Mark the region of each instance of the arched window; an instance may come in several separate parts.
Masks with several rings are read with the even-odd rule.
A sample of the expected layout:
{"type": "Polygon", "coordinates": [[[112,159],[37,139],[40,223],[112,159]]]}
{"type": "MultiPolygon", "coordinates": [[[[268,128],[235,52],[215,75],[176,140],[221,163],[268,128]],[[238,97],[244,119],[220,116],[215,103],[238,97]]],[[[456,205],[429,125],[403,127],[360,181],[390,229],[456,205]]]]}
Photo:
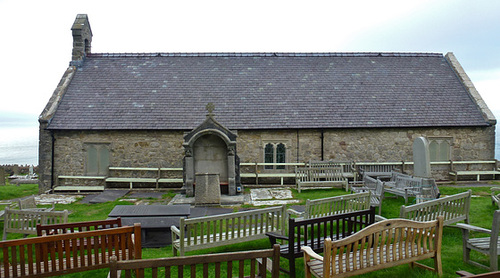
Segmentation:
{"type": "MultiPolygon", "coordinates": [[[[264,162],[267,163],[274,163],[274,145],[270,143],[269,143],[265,145],[264,156],[264,162]]],[[[265,169],[273,169],[273,166],[271,165],[265,165],[265,169]]]]}
{"type": "MultiPolygon", "coordinates": [[[[265,144],[264,149],[264,162],[267,163],[286,163],[287,158],[286,149],[287,149],[286,144],[279,142],[270,142],[265,144]]],[[[264,169],[285,169],[285,165],[265,165],[264,169]]]]}
{"type": "Polygon", "coordinates": [[[428,137],[429,142],[429,146],[430,160],[434,162],[437,161],[447,161],[451,159],[450,156],[450,150],[452,138],[450,137],[428,137]]]}
{"type": "MultiPolygon", "coordinates": [[[[283,143],[279,143],[276,148],[276,163],[285,163],[286,161],[286,148],[284,144],[283,143]]],[[[275,168],[280,169],[285,169],[285,166],[283,165],[279,165],[275,168]]]]}

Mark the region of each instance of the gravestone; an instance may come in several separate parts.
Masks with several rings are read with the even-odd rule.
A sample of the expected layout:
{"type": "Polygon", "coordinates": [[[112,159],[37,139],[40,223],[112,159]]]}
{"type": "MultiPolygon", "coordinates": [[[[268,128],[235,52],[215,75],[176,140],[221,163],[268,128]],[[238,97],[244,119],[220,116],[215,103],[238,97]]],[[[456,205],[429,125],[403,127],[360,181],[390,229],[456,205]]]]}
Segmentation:
{"type": "Polygon", "coordinates": [[[205,173],[196,173],[195,198],[195,205],[220,205],[221,198],[219,174],[205,173]]]}
{"type": "Polygon", "coordinates": [[[5,171],[3,167],[0,167],[0,186],[2,186],[6,185],[5,178],[6,178],[5,175],[5,171]]]}
{"type": "Polygon", "coordinates": [[[14,166],[13,164],[13,174],[14,176],[18,176],[19,174],[19,167],[16,163],[14,166]]]}
{"type": "Polygon", "coordinates": [[[30,165],[29,170],[29,176],[31,179],[34,175],[34,169],[33,165],[30,165]]]}
{"type": "Polygon", "coordinates": [[[429,143],[425,137],[419,137],[414,140],[413,146],[413,150],[414,172],[414,176],[416,177],[431,178],[430,156],[429,149],[429,143]]]}

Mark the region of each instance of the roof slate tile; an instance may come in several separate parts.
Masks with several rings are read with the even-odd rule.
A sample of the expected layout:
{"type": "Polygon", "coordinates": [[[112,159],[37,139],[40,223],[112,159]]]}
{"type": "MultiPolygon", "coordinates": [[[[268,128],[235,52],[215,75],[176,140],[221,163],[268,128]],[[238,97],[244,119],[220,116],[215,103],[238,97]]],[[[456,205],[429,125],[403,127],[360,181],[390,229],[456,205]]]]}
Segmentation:
{"type": "Polygon", "coordinates": [[[294,54],[278,53],[274,55],[267,53],[215,54],[206,53],[202,54],[126,54],[93,54],[88,56],[73,78],[50,124],[48,129],[125,129],[192,130],[205,119],[205,106],[209,102],[216,104],[214,112],[218,121],[230,129],[324,128],[407,127],[452,126],[484,126],[488,125],[477,106],[472,100],[442,54],[432,54],[384,53],[379,56],[373,53],[340,53],[294,54]]]}

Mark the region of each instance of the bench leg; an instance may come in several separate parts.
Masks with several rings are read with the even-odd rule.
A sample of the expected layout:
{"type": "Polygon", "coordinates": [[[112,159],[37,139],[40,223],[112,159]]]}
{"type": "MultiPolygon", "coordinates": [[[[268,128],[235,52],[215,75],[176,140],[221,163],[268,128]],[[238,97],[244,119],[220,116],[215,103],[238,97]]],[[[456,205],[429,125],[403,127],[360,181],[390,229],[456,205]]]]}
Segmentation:
{"type": "Polygon", "coordinates": [[[296,277],[295,272],[296,272],[295,263],[295,258],[290,258],[289,261],[289,268],[290,274],[289,272],[289,277],[294,278],[296,277]]]}

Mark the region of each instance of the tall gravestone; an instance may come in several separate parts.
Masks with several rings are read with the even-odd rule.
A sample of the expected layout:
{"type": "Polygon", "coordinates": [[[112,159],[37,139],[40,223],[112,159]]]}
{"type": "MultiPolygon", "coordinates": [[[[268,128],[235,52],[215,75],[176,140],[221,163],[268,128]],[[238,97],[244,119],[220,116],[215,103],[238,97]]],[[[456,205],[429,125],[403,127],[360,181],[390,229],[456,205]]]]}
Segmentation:
{"type": "Polygon", "coordinates": [[[0,186],[2,186],[6,185],[5,178],[6,178],[5,175],[5,171],[3,167],[0,167],[0,186]]]}
{"type": "Polygon", "coordinates": [[[19,175],[19,167],[16,163],[14,166],[13,164],[13,175],[15,176],[19,175]]]}
{"type": "Polygon", "coordinates": [[[413,145],[413,149],[414,171],[414,176],[417,177],[427,178],[431,178],[430,156],[429,149],[429,143],[425,137],[419,137],[415,139],[413,145]]]}

